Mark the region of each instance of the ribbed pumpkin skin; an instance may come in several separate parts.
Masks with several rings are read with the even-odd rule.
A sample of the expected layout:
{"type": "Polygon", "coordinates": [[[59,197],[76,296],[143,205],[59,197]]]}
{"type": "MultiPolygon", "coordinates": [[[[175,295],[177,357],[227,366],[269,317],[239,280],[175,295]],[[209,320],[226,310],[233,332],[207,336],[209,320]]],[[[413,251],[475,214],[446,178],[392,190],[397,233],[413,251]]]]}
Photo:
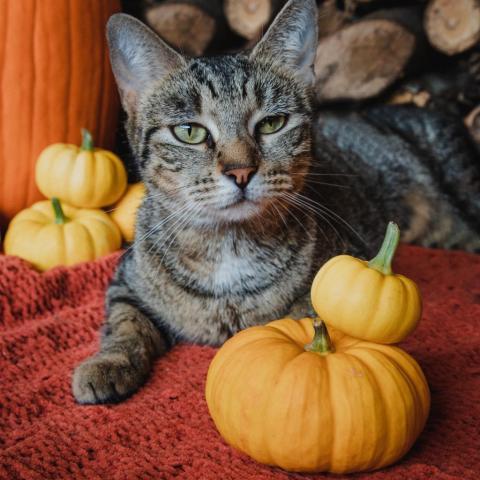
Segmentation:
{"type": "Polygon", "coordinates": [[[408,336],[416,327],[421,317],[422,308],[421,297],[417,284],[400,274],[385,275],[374,269],[368,267],[366,262],[347,255],[341,255],[331,259],[319,270],[312,284],[311,297],[314,309],[324,322],[351,336],[369,341],[389,344],[399,342],[408,336]]]}
{"type": "Polygon", "coordinates": [[[208,408],[218,430],[228,443],[262,463],[278,466],[286,470],[306,472],[323,471],[342,473],[372,470],[387,466],[400,459],[410,448],[424,427],[429,412],[430,394],[424,375],[416,362],[399,348],[360,341],[331,330],[331,338],[337,352],[324,355],[305,351],[303,346],[313,339],[313,329],[311,319],[294,320],[282,319],[263,326],[248,328],[228,340],[213,359],[208,372],[206,394],[208,408]]]}
{"type": "Polygon", "coordinates": [[[59,265],[71,265],[86,261],[90,261],[119,249],[121,245],[121,235],[118,228],[105,212],[100,210],[80,209],[64,204],[62,206],[65,215],[69,220],[64,225],[54,224],[54,214],[50,200],[35,203],[32,207],[17,214],[11,222],[7,231],[4,244],[5,253],[9,255],[16,255],[30,262],[38,269],[43,271],[59,265]]]}
{"type": "Polygon", "coordinates": [[[135,232],[135,226],[137,211],[145,195],[145,188],[142,182],[129,185],[125,194],[115,206],[114,206],[110,215],[112,219],[117,225],[119,227],[123,237],[127,242],[131,242],[134,240],[135,232]]]}
{"type": "Polygon", "coordinates": [[[107,148],[113,148],[117,122],[119,101],[109,61],[105,38],[105,26],[110,15],[120,10],[120,0],[22,0],[20,1],[0,1],[0,227],[16,213],[42,197],[35,185],[34,176],[35,163],[39,154],[46,146],[55,142],[78,142],[81,127],[89,128],[98,145],[107,148]]]}
{"type": "Polygon", "coordinates": [[[48,198],[56,197],[71,205],[86,208],[98,208],[112,205],[124,194],[127,184],[127,175],[121,160],[111,152],[96,147],[93,151],[83,150],[75,145],[67,144],[55,144],[46,148],[39,157],[36,166],[36,181],[41,192],[48,198]]]}

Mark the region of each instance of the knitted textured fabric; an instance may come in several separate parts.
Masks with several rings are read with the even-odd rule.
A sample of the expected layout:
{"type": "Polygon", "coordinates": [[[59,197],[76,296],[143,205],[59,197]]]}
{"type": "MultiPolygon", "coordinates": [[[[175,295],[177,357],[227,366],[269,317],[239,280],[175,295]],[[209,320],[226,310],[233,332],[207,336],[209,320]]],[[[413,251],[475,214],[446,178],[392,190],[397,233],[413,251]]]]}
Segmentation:
{"type": "MultiPolygon", "coordinates": [[[[232,449],[220,439],[208,414],[204,394],[205,376],[215,348],[181,344],[156,363],[152,376],[144,388],[126,402],[111,406],[77,406],[69,389],[73,366],[98,349],[98,329],[103,320],[103,298],[106,285],[118,260],[118,253],[98,261],[71,268],[58,268],[44,274],[36,273],[19,259],[0,255],[0,479],[174,479],[227,479],[348,478],[340,476],[288,474],[279,469],[261,465],[232,449]]],[[[424,317],[418,329],[402,346],[418,360],[426,375],[432,391],[432,410],[425,430],[409,454],[397,465],[374,473],[356,475],[352,478],[385,479],[480,479],[480,257],[456,252],[433,251],[414,247],[401,247],[396,269],[418,281],[424,296],[424,317]]]]}

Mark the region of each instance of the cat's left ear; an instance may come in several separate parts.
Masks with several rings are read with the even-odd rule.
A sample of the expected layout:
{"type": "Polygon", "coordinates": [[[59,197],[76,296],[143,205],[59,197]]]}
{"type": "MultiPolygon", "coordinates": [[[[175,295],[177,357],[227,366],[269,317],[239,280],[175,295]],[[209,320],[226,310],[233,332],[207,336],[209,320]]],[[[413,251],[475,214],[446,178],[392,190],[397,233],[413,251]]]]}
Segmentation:
{"type": "Polygon", "coordinates": [[[250,54],[251,58],[255,57],[262,60],[277,62],[289,68],[303,81],[308,84],[313,85],[314,81],[314,75],[313,66],[315,58],[318,38],[317,15],[317,9],[315,0],[289,0],[276,18],[263,37],[250,54]]]}
{"type": "Polygon", "coordinates": [[[149,28],[137,19],[122,13],[118,13],[109,18],[107,25],[107,36],[113,73],[118,85],[123,106],[129,115],[136,111],[141,94],[157,82],[165,77],[172,71],[185,65],[185,59],[170,47],[149,28]]]}

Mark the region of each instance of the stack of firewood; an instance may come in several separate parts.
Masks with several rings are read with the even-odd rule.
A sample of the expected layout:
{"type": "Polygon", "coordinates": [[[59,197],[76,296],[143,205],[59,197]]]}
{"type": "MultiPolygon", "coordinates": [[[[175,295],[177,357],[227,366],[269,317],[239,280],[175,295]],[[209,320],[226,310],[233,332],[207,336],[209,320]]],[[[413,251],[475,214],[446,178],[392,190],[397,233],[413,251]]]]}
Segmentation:
{"type": "MultiPolygon", "coordinates": [[[[368,101],[372,99],[389,103],[412,103],[420,107],[445,109],[462,116],[476,141],[480,141],[480,0],[319,0],[319,42],[315,64],[317,100],[321,103],[368,101]]],[[[194,56],[236,51],[250,47],[257,41],[287,0],[124,0],[124,10],[142,19],[174,47],[187,54],[194,56]]]]}

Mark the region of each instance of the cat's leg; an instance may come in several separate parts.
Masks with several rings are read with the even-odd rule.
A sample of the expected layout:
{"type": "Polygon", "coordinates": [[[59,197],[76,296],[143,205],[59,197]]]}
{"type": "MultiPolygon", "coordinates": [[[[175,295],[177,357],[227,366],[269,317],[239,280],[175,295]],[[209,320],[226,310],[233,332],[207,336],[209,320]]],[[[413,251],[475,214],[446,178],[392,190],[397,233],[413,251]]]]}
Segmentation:
{"type": "Polygon", "coordinates": [[[102,337],[100,351],[80,364],[75,370],[73,375],[72,386],[73,393],[78,403],[85,404],[110,403],[120,401],[135,392],[148,378],[154,359],[166,351],[168,343],[164,335],[138,307],[137,301],[125,285],[119,285],[118,278],[111,283],[107,298],[107,320],[102,337]]]}

